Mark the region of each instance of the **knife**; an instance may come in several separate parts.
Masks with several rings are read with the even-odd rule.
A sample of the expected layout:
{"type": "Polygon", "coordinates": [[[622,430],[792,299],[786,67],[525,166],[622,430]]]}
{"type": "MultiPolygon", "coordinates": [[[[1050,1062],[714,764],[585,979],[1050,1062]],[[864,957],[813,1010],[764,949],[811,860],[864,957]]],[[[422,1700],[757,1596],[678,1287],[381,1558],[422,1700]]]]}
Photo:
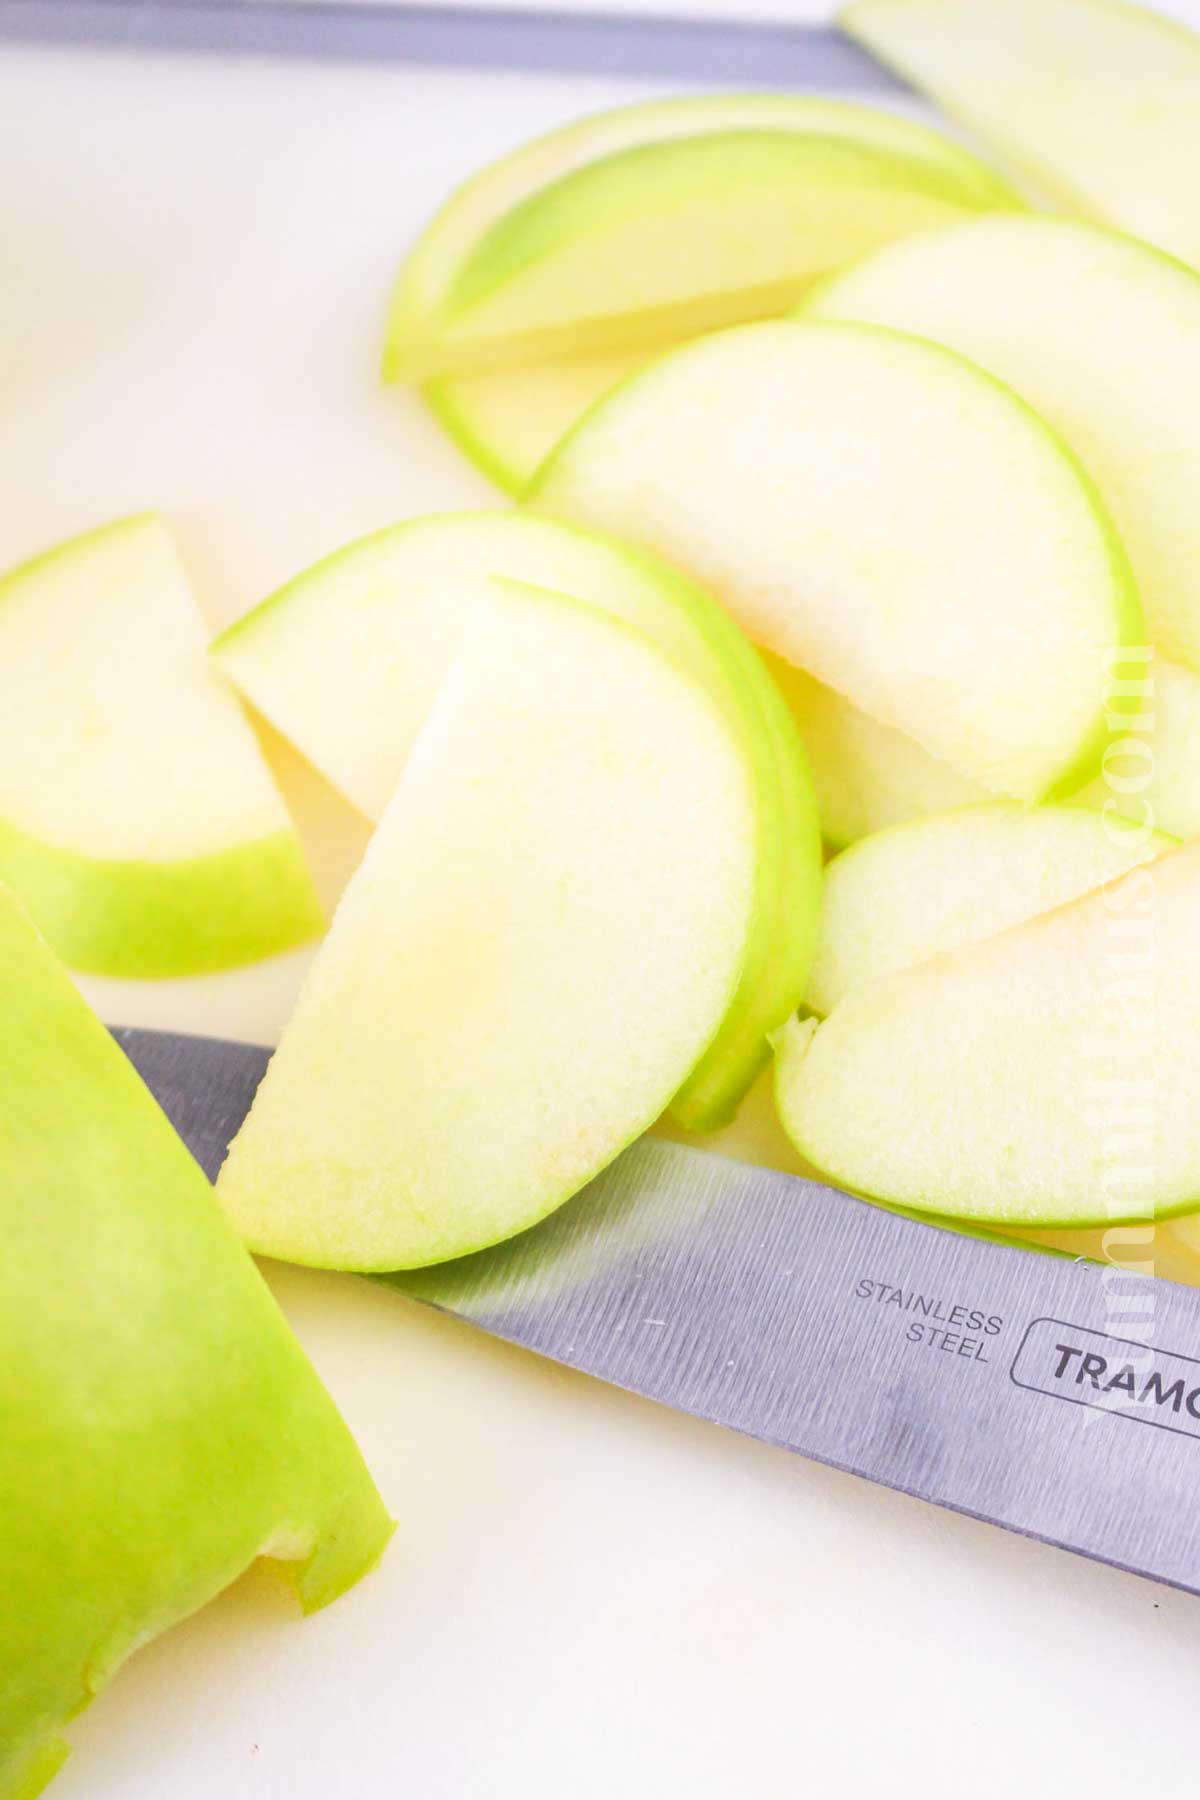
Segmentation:
{"type": "MultiPolygon", "coordinates": [[[[1200,1290],[969,1236],[883,1210],[827,1186],[661,1140],[641,1139],[559,1212],[510,1242],[436,1267],[376,1278],[418,1300],[555,1361],[661,1403],[901,1491],[1144,1576],[1200,1594],[1200,1290]]],[[[113,1034],[211,1179],[248,1110],[272,1053],[257,1046],[121,1027],[113,1034]]]]}

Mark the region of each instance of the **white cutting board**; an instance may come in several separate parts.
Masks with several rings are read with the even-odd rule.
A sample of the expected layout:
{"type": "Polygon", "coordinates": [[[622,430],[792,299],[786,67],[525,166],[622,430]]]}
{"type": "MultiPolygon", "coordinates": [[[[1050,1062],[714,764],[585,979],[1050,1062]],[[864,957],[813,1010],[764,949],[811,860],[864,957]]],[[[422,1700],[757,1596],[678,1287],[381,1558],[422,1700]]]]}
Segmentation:
{"type": "MultiPolygon", "coordinates": [[[[602,1388],[353,1279],[277,1269],[271,1282],[362,1442],[401,1528],[383,1569],[331,1610],[303,1624],[261,1573],[137,1656],[71,1733],[78,1752],[53,1789],[59,1800],[370,1800],[546,1800],[919,1795],[931,1800],[1193,1795],[1200,1602],[888,1493],[602,1388]]],[[[179,529],[214,624],[227,620],[321,553],[403,515],[490,498],[412,401],[375,382],[384,300],[396,260],[439,195],[480,161],[578,111],[634,96],[631,84],[307,65],[0,49],[0,565],[122,511],[161,506],[179,529]]],[[[106,1017],[268,1038],[284,1016],[303,958],[212,982],[88,986],[106,1017]]],[[[361,826],[293,762],[280,764],[331,893],[362,842],[361,826]]]]}

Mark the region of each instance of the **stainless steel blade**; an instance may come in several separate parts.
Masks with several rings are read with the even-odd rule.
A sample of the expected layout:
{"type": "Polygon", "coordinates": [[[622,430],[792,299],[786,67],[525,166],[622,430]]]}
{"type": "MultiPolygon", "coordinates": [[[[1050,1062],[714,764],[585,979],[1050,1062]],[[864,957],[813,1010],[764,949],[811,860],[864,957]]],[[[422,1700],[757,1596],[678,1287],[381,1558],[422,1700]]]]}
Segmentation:
{"type": "MultiPolygon", "coordinates": [[[[1200,1291],[967,1237],[889,1213],[823,1186],[665,1142],[643,1139],[562,1211],[508,1244],[433,1269],[382,1278],[405,1293],[543,1355],[665,1404],[909,1493],[1138,1573],[1200,1593],[1200,1291]]],[[[139,1030],[115,1034],[210,1174],[247,1109],[269,1052],[139,1030]]]]}
{"type": "Polygon", "coordinates": [[[637,17],[565,9],[559,12],[339,0],[0,0],[0,39],[177,50],[303,56],[479,68],[493,68],[753,85],[906,92],[902,83],[833,29],[728,20],[637,17]]]}

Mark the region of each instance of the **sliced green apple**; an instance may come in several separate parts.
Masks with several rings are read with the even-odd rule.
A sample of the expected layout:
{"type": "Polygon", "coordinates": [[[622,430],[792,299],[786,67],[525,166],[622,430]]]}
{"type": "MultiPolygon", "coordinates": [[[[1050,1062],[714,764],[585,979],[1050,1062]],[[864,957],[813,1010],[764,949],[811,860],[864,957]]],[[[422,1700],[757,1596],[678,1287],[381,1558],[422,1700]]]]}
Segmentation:
{"type": "Polygon", "coordinates": [[[534,484],[531,505],[644,542],[720,596],[750,636],[990,791],[1032,800],[1090,778],[1102,751],[1107,670],[1116,646],[1143,636],[1136,593],[1120,543],[1081,468],[1062,442],[1016,396],[961,357],[923,340],[869,326],[787,321],[730,329],[676,351],[602,402],[559,447],[534,484]]]}
{"type": "Polygon", "coordinates": [[[576,169],[522,200],[487,229],[455,270],[432,316],[406,319],[389,341],[388,374],[406,379],[518,366],[558,356],[592,354],[669,342],[681,336],[787,309],[813,277],[894,236],[951,221],[979,208],[977,184],[950,169],[845,138],[776,130],[732,130],[637,145],[576,169]]]}
{"type": "Polygon", "coordinates": [[[355,544],[309,570],[230,629],[214,645],[214,655],[241,690],[360,809],[377,820],[394,791],[415,739],[463,640],[473,595],[484,579],[496,573],[570,594],[629,622],[684,662],[724,708],[754,769],[761,809],[754,931],[736,1000],[720,1032],[674,1103],[679,1119],[698,1130],[724,1122],[767,1057],[767,1035],[792,1012],[802,996],[815,940],[820,874],[820,844],[812,790],[796,732],[758,656],[719,606],[683,577],[652,558],[602,536],[515,512],[441,516],[408,522],[355,544]]]}
{"type": "Polygon", "coordinates": [[[1145,245],[1099,228],[1063,220],[1017,216],[974,221],[880,250],[828,281],[805,304],[806,315],[861,320],[932,338],[968,357],[1016,390],[1067,440],[1095,480],[1132,562],[1150,634],[1163,655],[1200,670],[1200,420],[1194,398],[1200,387],[1200,275],[1145,245]]]}
{"type": "Polygon", "coordinates": [[[295,1261],[370,1270],[417,1266],[469,1252],[522,1230],[564,1202],[658,1117],[713,1039],[733,997],[751,933],[758,832],[754,772],[736,735],[705,690],[648,639],[601,611],[540,589],[490,583],[359,870],[351,882],[218,1185],[225,1204],[251,1246],[295,1261]]]}
{"type": "Polygon", "coordinates": [[[260,1555],[283,1560],[306,1611],[332,1600],[378,1560],[392,1527],[352,1439],[194,1163],[126,1060],[12,897],[0,888],[0,1366],[0,1486],[4,1549],[0,1615],[0,1793],[38,1794],[68,1753],[61,1727],[89,1702],[133,1649],[210,1600],[260,1555]]]}
{"type": "Polygon", "coordinates": [[[959,1218],[1036,1227],[1117,1224],[1194,1210],[1200,1205],[1200,848],[1194,843],[1132,871],[1115,884],[987,939],[852,990],[820,1026],[812,1019],[788,1025],[777,1041],[777,1099],[783,1124],[802,1155],[834,1182],[872,1198],[959,1218]]]}
{"type": "Polygon", "coordinates": [[[813,1013],[827,1015],[856,988],[938,955],[981,940],[1080,897],[1174,847],[1175,840],[1077,806],[1024,807],[1000,801],[921,819],[862,840],[830,863],[826,871],[821,932],[806,1001],[813,1013]]]}
{"type": "Polygon", "coordinates": [[[121,521],[74,540],[15,570],[0,582],[0,877],[17,892],[60,957],[77,969],[111,975],[145,977],[202,973],[256,960],[315,936],[324,924],[298,839],[240,707],[206,658],[203,627],[170,537],[160,521],[148,516],[121,521]]]}
{"type": "Polygon", "coordinates": [[[1149,8],[1113,0],[855,0],[838,16],[841,27],[975,131],[1012,165],[1070,208],[1127,230],[1193,263],[1200,263],[1200,205],[1195,174],[1200,161],[1200,38],[1149,8]]]}

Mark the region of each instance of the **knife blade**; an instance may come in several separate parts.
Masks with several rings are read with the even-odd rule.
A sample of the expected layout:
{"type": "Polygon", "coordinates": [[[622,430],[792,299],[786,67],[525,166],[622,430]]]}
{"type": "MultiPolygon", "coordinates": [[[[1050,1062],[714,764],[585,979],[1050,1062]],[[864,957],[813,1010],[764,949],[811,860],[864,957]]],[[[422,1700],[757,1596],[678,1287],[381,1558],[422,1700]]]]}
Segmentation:
{"type": "MultiPolygon", "coordinates": [[[[680,1145],[643,1138],[558,1213],[506,1244],[433,1268],[376,1278],[409,1296],[546,1357],[666,1405],[943,1506],[1139,1574],[1200,1594],[1200,1291],[1161,1280],[973,1238],[883,1210],[827,1186],[680,1145]]],[[[139,1029],[113,1033],[209,1176],[215,1175],[271,1057],[260,1047],[139,1029]]]]}

